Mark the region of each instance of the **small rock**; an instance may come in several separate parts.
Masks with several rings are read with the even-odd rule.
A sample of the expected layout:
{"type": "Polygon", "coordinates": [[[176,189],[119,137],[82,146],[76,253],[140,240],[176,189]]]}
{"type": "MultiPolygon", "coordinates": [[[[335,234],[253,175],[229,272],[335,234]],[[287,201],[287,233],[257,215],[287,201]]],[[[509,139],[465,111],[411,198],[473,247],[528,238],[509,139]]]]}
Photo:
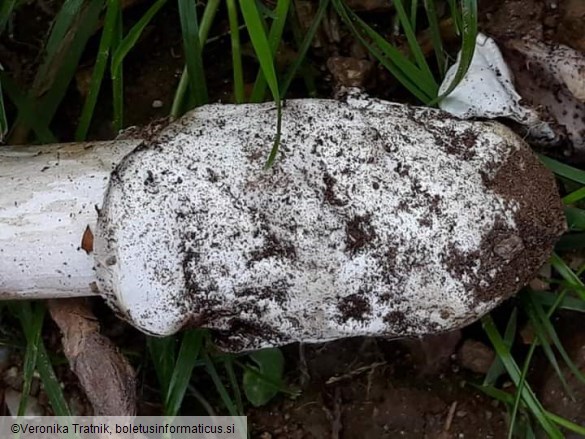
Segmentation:
{"type": "Polygon", "coordinates": [[[158,109],[159,108],[163,107],[163,102],[160,100],[154,100],[152,103],[152,108],[158,109]]]}
{"type": "Polygon", "coordinates": [[[373,63],[369,61],[346,57],[332,57],[327,60],[327,66],[332,75],[337,86],[348,87],[352,87],[365,88],[371,78],[373,69],[373,63]]]}
{"type": "Polygon", "coordinates": [[[494,360],[495,356],[494,352],[488,347],[479,341],[473,340],[466,340],[459,350],[458,355],[459,361],[462,367],[477,373],[486,374],[494,360]]]}

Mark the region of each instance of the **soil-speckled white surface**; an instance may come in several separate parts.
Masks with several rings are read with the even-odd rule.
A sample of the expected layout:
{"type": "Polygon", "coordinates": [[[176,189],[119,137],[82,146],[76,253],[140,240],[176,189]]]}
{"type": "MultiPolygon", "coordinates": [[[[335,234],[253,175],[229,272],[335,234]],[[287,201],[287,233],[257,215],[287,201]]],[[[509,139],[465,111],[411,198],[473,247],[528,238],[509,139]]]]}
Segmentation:
{"type": "Polygon", "coordinates": [[[276,113],[273,104],[249,105],[211,105],[199,108],[166,129],[155,139],[129,155],[114,172],[100,215],[94,245],[100,290],[138,328],[155,334],[169,334],[187,325],[213,327],[216,341],[227,350],[237,351],[279,345],[299,340],[310,342],[360,335],[403,336],[448,330],[476,319],[521,287],[546,259],[556,238],[564,231],[563,215],[552,178],[520,139],[500,124],[458,121],[439,111],[412,107],[353,96],[343,100],[288,100],[283,111],[282,145],[275,166],[266,172],[262,167],[272,145],[276,113]]]}

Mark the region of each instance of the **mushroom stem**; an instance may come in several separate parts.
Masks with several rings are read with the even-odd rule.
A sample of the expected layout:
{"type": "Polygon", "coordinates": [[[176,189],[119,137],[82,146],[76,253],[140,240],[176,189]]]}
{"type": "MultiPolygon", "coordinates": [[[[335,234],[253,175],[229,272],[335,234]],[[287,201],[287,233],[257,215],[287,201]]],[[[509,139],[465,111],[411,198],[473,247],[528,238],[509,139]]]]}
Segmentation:
{"type": "Polygon", "coordinates": [[[21,299],[40,299],[94,295],[92,285],[95,280],[93,257],[91,253],[92,235],[97,218],[97,209],[102,203],[110,178],[110,173],[123,157],[140,144],[141,140],[119,140],[117,141],[0,148],[0,185],[2,192],[0,199],[0,299],[16,298],[21,299]]]}

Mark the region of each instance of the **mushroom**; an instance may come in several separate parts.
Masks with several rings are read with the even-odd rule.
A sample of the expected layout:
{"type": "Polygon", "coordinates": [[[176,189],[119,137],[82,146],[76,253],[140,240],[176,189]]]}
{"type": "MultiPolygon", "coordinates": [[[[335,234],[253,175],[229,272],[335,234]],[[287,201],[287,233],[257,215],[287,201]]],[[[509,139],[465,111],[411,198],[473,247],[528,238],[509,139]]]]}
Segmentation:
{"type": "Polygon", "coordinates": [[[262,169],[274,137],[275,104],[209,105],[193,110],[149,141],[89,145],[79,150],[92,159],[70,159],[54,152],[16,159],[0,152],[0,292],[4,297],[25,296],[85,295],[99,292],[120,315],[142,331],[165,336],[186,327],[209,327],[219,347],[234,352],[287,344],[295,341],[320,342],[351,336],[404,337],[445,331],[471,323],[526,285],[550,255],[556,240],[565,230],[564,214],[553,177],[519,137],[499,123],[461,121],[439,110],[407,106],[350,94],[344,101],[308,99],[285,102],[279,158],[271,169],[262,169]],[[79,245],[88,224],[94,235],[90,256],[79,245]],[[50,180],[38,169],[41,163],[52,163],[50,180]]]}

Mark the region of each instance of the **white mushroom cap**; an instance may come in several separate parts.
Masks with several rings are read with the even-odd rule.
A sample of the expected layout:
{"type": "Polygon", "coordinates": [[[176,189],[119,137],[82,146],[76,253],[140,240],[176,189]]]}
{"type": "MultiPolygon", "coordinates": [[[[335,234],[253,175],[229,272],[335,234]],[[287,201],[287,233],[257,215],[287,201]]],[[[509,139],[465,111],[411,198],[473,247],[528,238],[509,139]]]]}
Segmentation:
{"type": "Polygon", "coordinates": [[[281,151],[274,167],[265,172],[262,167],[274,139],[274,105],[211,105],[198,108],[165,130],[158,138],[130,154],[113,173],[95,236],[96,267],[100,290],[125,317],[143,331],[161,335],[170,334],[187,325],[211,327],[219,344],[232,351],[281,345],[293,341],[315,342],[356,335],[405,336],[451,329],[478,318],[529,280],[550,252],[555,239],[564,229],[561,205],[552,178],[518,137],[500,124],[458,121],[439,111],[351,97],[345,102],[325,100],[291,100],[284,109],[281,151]],[[522,193],[509,192],[509,174],[519,179],[522,193]]]}

